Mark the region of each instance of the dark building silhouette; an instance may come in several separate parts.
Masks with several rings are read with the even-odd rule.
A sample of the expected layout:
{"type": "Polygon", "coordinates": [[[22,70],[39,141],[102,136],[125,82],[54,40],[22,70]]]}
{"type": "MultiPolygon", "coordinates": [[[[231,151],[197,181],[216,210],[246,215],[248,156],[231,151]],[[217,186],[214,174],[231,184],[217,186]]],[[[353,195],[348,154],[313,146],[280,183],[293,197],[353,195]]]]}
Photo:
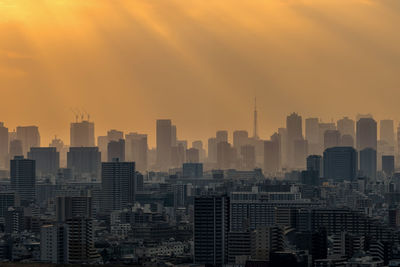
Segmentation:
{"type": "Polygon", "coordinates": [[[12,160],[10,162],[10,170],[11,190],[17,192],[20,198],[21,204],[25,206],[35,201],[35,195],[36,175],[35,160],[26,159],[22,156],[17,156],[12,160]]]}
{"type": "Polygon", "coordinates": [[[9,158],[8,160],[9,152],[9,137],[8,128],[4,126],[4,122],[0,122],[0,168],[3,169],[8,169],[8,164],[9,158]]]}
{"type": "Polygon", "coordinates": [[[28,159],[35,160],[36,164],[36,174],[39,178],[39,176],[56,176],[57,172],[60,167],[60,155],[55,147],[32,147],[28,153],[28,159]]]}
{"type": "Polygon", "coordinates": [[[361,175],[365,176],[371,179],[375,179],[376,178],[377,164],[377,157],[376,150],[375,150],[371,148],[365,148],[359,152],[360,160],[360,169],[361,175]]]}
{"type": "Polygon", "coordinates": [[[130,133],[125,136],[126,138],[126,157],[127,161],[131,161],[135,162],[135,166],[137,170],[143,172],[147,170],[148,166],[148,139],[146,134],[130,133]]]}
{"type": "Polygon", "coordinates": [[[344,117],[344,118],[337,121],[337,128],[342,136],[345,135],[350,135],[353,139],[354,141],[355,135],[355,121],[347,117],[344,117]]]}
{"type": "Polygon", "coordinates": [[[194,264],[207,264],[215,266],[221,266],[227,262],[228,233],[229,229],[229,197],[225,196],[204,196],[200,197],[196,197],[194,201],[194,264]]]}
{"type": "Polygon", "coordinates": [[[268,173],[274,173],[279,171],[280,167],[280,156],[281,158],[280,149],[280,139],[278,138],[271,138],[271,140],[269,141],[264,141],[264,171],[268,173]]]}
{"type": "Polygon", "coordinates": [[[16,156],[23,156],[23,150],[22,141],[17,139],[10,141],[10,159],[12,159],[16,156]]]}
{"type": "Polygon", "coordinates": [[[108,162],[112,162],[114,158],[118,158],[120,160],[118,161],[124,162],[125,160],[125,140],[123,139],[118,139],[120,140],[116,141],[113,140],[108,143],[107,150],[107,160],[108,162]]]}
{"type": "Polygon", "coordinates": [[[213,163],[217,163],[217,139],[215,138],[209,138],[208,141],[208,162],[213,163]]]}
{"type": "Polygon", "coordinates": [[[183,177],[186,178],[199,178],[203,177],[203,164],[201,163],[184,163],[183,166],[183,177]]]}
{"type": "Polygon", "coordinates": [[[98,147],[70,147],[69,151],[67,154],[67,168],[72,169],[75,176],[95,178],[99,177],[99,174],[101,166],[101,154],[98,149],[98,147]]]}
{"type": "Polygon", "coordinates": [[[375,120],[371,118],[361,118],[357,123],[357,150],[360,151],[366,148],[371,148],[375,150],[376,152],[377,148],[377,124],[375,120]]]}
{"type": "Polygon", "coordinates": [[[119,162],[117,158],[112,162],[102,163],[102,197],[101,206],[102,210],[106,212],[110,212],[116,210],[121,210],[128,207],[128,203],[134,203],[136,186],[135,183],[135,162],[119,162]]]}
{"type": "Polygon", "coordinates": [[[240,152],[242,163],[242,168],[244,169],[251,170],[255,168],[256,160],[256,156],[255,147],[251,145],[245,145],[240,147],[240,152]]]}
{"type": "Polygon", "coordinates": [[[322,156],[318,155],[311,155],[307,157],[307,170],[312,171],[317,171],[319,177],[322,177],[323,173],[323,163],[322,156]]]}
{"type": "Polygon", "coordinates": [[[40,147],[40,136],[39,131],[37,126],[18,126],[17,128],[16,135],[18,140],[21,140],[22,144],[23,151],[23,155],[26,156],[31,147],[40,147]]]}
{"type": "Polygon", "coordinates": [[[339,181],[348,180],[353,180],[356,178],[358,167],[357,153],[355,149],[350,147],[336,147],[332,148],[329,148],[324,151],[323,160],[324,164],[323,165],[324,178],[331,179],[339,181]]]}
{"type": "Polygon", "coordinates": [[[235,155],[236,153],[228,142],[219,142],[217,145],[217,164],[218,168],[223,169],[227,169],[231,168],[231,165],[234,161],[235,155]]]}
{"type": "Polygon", "coordinates": [[[197,149],[195,148],[191,148],[186,150],[186,162],[189,163],[199,163],[200,161],[200,151],[197,149]]]}
{"type": "MultiPolygon", "coordinates": [[[[296,160],[295,142],[299,140],[303,141],[302,130],[302,117],[300,116],[296,113],[293,113],[288,116],[287,117],[286,123],[287,135],[287,152],[288,166],[292,168],[296,168],[297,167],[296,160]]],[[[304,143],[298,143],[298,147],[297,156],[300,156],[303,152],[301,148],[299,147],[303,147],[304,143]]],[[[305,156],[303,159],[305,160],[305,156]]]]}
{"type": "Polygon", "coordinates": [[[301,139],[299,139],[294,141],[294,167],[300,169],[304,169],[306,165],[306,158],[308,154],[308,144],[307,140],[301,139]]]}
{"type": "Polygon", "coordinates": [[[393,174],[395,170],[395,159],[393,155],[386,155],[382,156],[382,170],[385,174],[389,176],[393,175],[393,174]]]}
{"type": "Polygon", "coordinates": [[[354,147],[354,140],[352,136],[350,135],[342,135],[341,139],[341,143],[340,146],[343,146],[354,147]]]}
{"type": "Polygon", "coordinates": [[[337,130],[326,130],[324,134],[324,149],[330,148],[332,147],[336,147],[341,145],[341,136],[339,131],[337,130]]]}

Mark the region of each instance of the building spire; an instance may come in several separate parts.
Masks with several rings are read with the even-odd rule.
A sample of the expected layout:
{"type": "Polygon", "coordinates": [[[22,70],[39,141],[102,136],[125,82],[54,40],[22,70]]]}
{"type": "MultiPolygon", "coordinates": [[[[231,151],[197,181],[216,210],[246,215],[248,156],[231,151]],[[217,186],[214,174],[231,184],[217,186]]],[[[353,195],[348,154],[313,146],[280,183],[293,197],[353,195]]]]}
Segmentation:
{"type": "Polygon", "coordinates": [[[253,137],[254,139],[258,139],[259,138],[258,135],[258,123],[257,125],[258,120],[257,107],[256,97],[255,96],[254,103],[254,122],[253,137]]]}

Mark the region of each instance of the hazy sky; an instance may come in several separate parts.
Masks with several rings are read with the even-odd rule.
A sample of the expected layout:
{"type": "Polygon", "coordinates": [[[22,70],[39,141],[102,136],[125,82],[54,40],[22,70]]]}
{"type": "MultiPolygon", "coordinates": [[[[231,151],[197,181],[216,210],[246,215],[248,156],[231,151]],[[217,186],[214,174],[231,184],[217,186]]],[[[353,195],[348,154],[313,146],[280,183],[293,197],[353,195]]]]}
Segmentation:
{"type": "Polygon", "coordinates": [[[327,121],[346,115],[354,116],[358,113],[373,113],[377,119],[387,118],[400,119],[400,1],[394,0],[172,0],[0,0],[0,119],[10,128],[20,125],[39,124],[43,143],[47,145],[52,135],[56,134],[69,144],[69,124],[74,118],[73,109],[89,112],[96,125],[96,134],[101,135],[111,128],[149,133],[149,143],[154,144],[155,119],[160,118],[171,118],[178,127],[179,138],[206,139],[218,129],[252,129],[253,97],[257,95],[259,105],[259,127],[261,138],[269,137],[277,127],[283,126],[286,115],[295,110],[304,117],[318,116],[327,121]]]}

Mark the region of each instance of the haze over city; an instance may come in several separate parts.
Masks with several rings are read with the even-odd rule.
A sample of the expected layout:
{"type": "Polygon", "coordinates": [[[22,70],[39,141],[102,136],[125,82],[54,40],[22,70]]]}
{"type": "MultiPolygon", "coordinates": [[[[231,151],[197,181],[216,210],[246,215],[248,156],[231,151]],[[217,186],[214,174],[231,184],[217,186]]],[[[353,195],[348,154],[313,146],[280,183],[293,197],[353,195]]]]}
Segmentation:
{"type": "MultiPolygon", "coordinates": [[[[252,128],[253,96],[259,97],[260,136],[269,137],[290,112],[297,111],[305,117],[317,116],[326,121],[348,115],[353,117],[358,113],[373,113],[376,119],[399,119],[399,54],[400,36],[396,34],[399,23],[400,2],[393,0],[374,1],[368,0],[328,1],[214,1],[207,3],[203,1],[64,1],[13,1],[1,0],[0,5],[0,85],[3,101],[0,112],[10,128],[20,125],[38,124],[46,144],[56,134],[63,139],[68,140],[68,123],[75,119],[71,109],[89,112],[96,123],[96,134],[104,134],[108,128],[155,133],[155,119],[172,118],[179,126],[182,137],[206,140],[218,127],[230,130],[252,128]]],[[[151,136],[148,143],[153,147],[155,138],[151,136]]]]}

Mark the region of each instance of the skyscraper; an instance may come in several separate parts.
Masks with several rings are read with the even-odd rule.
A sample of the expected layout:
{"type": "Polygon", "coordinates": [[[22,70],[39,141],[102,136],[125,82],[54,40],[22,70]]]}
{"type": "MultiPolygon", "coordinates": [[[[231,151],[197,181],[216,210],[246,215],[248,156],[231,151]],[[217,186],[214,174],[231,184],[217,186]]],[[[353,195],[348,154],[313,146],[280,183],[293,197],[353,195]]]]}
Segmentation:
{"type": "Polygon", "coordinates": [[[302,133],[302,117],[300,116],[296,113],[293,113],[288,116],[287,117],[286,123],[287,135],[287,148],[288,166],[292,168],[294,168],[296,164],[295,163],[295,141],[304,139],[303,138],[302,133]]]}
{"type": "Polygon", "coordinates": [[[203,142],[201,140],[197,140],[192,142],[192,148],[194,148],[198,150],[199,150],[199,161],[201,162],[205,162],[206,154],[206,152],[204,148],[203,147],[203,142]]]}
{"type": "Polygon", "coordinates": [[[275,173],[279,171],[280,167],[280,139],[278,134],[275,135],[277,136],[273,135],[269,141],[264,141],[264,172],[269,173],[275,173]]]}
{"type": "Polygon", "coordinates": [[[8,128],[5,127],[3,122],[0,122],[0,168],[3,169],[8,169],[8,163],[9,147],[9,143],[8,128]]]}
{"type": "Polygon", "coordinates": [[[171,120],[157,120],[156,130],[157,132],[156,140],[157,150],[157,164],[161,171],[162,170],[166,170],[170,167],[171,163],[171,154],[172,140],[171,136],[172,132],[171,120]]]}
{"type": "Polygon", "coordinates": [[[20,198],[22,205],[26,206],[35,201],[35,193],[36,177],[35,172],[36,174],[35,162],[34,160],[26,159],[22,156],[17,156],[10,161],[10,171],[11,189],[16,192],[17,192],[20,198]]]}
{"type": "Polygon", "coordinates": [[[76,121],[78,122],[72,123],[70,125],[70,146],[73,147],[94,147],[95,145],[95,130],[94,123],[87,120],[83,120],[80,122],[76,121]]]}
{"type": "Polygon", "coordinates": [[[304,169],[306,166],[306,158],[308,154],[308,144],[307,140],[301,139],[294,141],[294,167],[298,169],[304,169]]]}
{"type": "Polygon", "coordinates": [[[15,156],[23,156],[23,150],[22,141],[17,139],[10,141],[10,149],[9,156],[10,154],[10,159],[14,159],[15,156]]]}
{"type": "Polygon", "coordinates": [[[135,162],[120,162],[116,159],[112,162],[102,163],[102,206],[103,211],[110,212],[116,210],[121,210],[127,207],[129,203],[133,204],[135,196],[135,162]]]}
{"type": "Polygon", "coordinates": [[[377,151],[371,148],[365,148],[359,152],[360,158],[360,170],[361,174],[373,180],[376,178],[377,166],[377,151]]]}
{"type": "Polygon", "coordinates": [[[69,151],[67,154],[67,167],[73,170],[74,175],[80,177],[84,177],[92,179],[98,179],[101,166],[101,154],[97,147],[70,147],[69,151]]]}
{"type": "Polygon", "coordinates": [[[215,138],[209,138],[208,141],[208,162],[212,163],[216,163],[217,161],[217,139],[215,138]]]}
{"type": "Polygon", "coordinates": [[[112,141],[118,141],[122,139],[124,139],[124,135],[123,131],[119,131],[114,129],[107,131],[107,137],[109,142],[112,141]]]}
{"type": "Polygon", "coordinates": [[[125,136],[126,138],[126,157],[127,161],[131,161],[135,162],[135,166],[138,171],[142,172],[147,170],[148,164],[148,158],[147,160],[148,154],[148,139],[146,134],[132,133],[130,133],[125,136]]]}
{"type": "Polygon", "coordinates": [[[389,176],[393,175],[394,171],[395,171],[395,167],[394,156],[392,155],[385,155],[383,156],[382,157],[382,170],[385,174],[389,176]]]}
{"type": "Polygon", "coordinates": [[[310,171],[317,171],[319,177],[322,177],[323,173],[323,161],[321,156],[319,155],[311,155],[307,157],[307,170],[310,171]]]}
{"type": "Polygon", "coordinates": [[[390,146],[394,146],[394,124],[393,120],[381,120],[380,123],[380,140],[385,142],[390,146]]]}
{"type": "Polygon", "coordinates": [[[233,163],[233,157],[235,153],[236,155],[236,151],[232,149],[231,145],[227,142],[219,142],[217,145],[217,164],[218,168],[223,169],[227,169],[231,168],[231,164],[233,163]]]}
{"type": "Polygon", "coordinates": [[[188,163],[199,163],[200,161],[199,150],[195,148],[191,148],[186,150],[186,158],[185,162],[188,163]]]}
{"type": "Polygon", "coordinates": [[[319,119],[317,118],[307,118],[305,121],[305,132],[306,140],[308,141],[309,149],[309,153],[312,154],[318,154],[320,153],[319,134],[319,119]]]}
{"type": "Polygon", "coordinates": [[[334,148],[329,148],[324,151],[323,160],[323,166],[324,178],[331,179],[339,181],[348,180],[352,181],[356,178],[358,167],[357,151],[351,147],[332,147],[334,148]]]}
{"type": "Polygon", "coordinates": [[[339,130],[340,134],[343,135],[348,135],[352,136],[353,140],[355,137],[355,121],[347,117],[345,117],[337,121],[337,130],[339,130]]]}
{"type": "Polygon", "coordinates": [[[249,141],[248,132],[243,130],[239,130],[241,131],[234,131],[233,134],[233,147],[237,149],[238,153],[240,151],[240,147],[241,147],[249,143],[249,141]]]}
{"type": "Polygon", "coordinates": [[[55,177],[60,166],[60,157],[59,153],[55,147],[32,147],[28,153],[28,159],[35,160],[36,164],[36,174],[38,177],[43,176],[51,176],[55,177]]]}
{"type": "Polygon", "coordinates": [[[117,141],[112,140],[108,143],[107,150],[107,155],[108,162],[112,162],[114,158],[118,158],[120,160],[118,161],[124,162],[125,160],[125,141],[124,139],[120,139],[117,141]]]}
{"type": "Polygon", "coordinates": [[[248,170],[252,170],[255,168],[256,158],[255,151],[255,147],[251,145],[244,145],[240,147],[240,152],[242,163],[242,168],[248,170]]]}
{"type": "Polygon", "coordinates": [[[324,149],[326,149],[332,147],[340,146],[341,142],[341,140],[340,131],[336,130],[326,130],[324,134],[324,149]]]}
{"type": "Polygon", "coordinates": [[[218,131],[217,130],[216,135],[217,143],[224,142],[228,142],[228,131],[222,130],[218,131]]]}
{"type": "Polygon", "coordinates": [[[200,197],[196,197],[194,201],[194,264],[210,264],[214,266],[221,266],[227,262],[228,235],[229,227],[229,197],[225,196],[202,196],[200,197]]]}
{"type": "Polygon", "coordinates": [[[371,148],[375,150],[377,150],[377,124],[375,120],[371,118],[361,118],[361,119],[357,121],[357,147],[358,151],[360,151],[366,148],[371,148]]]}
{"type": "Polygon", "coordinates": [[[26,156],[31,147],[40,147],[40,136],[39,131],[37,126],[18,126],[16,132],[18,141],[19,140],[21,140],[22,144],[23,151],[23,155],[26,156]]]}

